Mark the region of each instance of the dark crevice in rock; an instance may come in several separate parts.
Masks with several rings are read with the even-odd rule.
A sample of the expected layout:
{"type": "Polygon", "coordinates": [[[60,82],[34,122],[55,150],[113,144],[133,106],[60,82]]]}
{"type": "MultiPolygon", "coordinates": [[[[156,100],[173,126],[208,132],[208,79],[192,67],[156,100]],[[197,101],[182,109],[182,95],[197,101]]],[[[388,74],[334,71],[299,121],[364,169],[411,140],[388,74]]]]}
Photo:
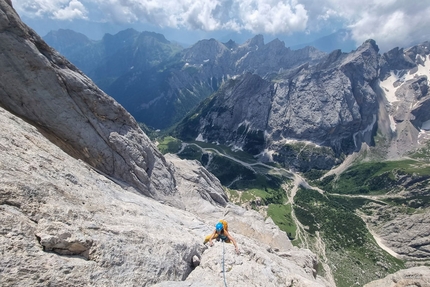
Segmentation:
{"type": "Polygon", "coordinates": [[[45,251],[46,251],[45,248],[46,247],[41,244],[41,237],[37,235],[35,235],[36,238],[38,242],[42,247],[42,250],[45,251]]]}

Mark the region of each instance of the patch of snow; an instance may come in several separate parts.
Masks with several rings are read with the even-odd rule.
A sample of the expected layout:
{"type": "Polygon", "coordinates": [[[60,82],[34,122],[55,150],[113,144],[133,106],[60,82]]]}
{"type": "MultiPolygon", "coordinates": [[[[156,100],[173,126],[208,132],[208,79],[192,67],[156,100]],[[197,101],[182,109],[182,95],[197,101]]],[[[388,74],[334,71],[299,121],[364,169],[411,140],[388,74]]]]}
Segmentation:
{"type": "Polygon", "coordinates": [[[391,105],[394,102],[398,101],[397,96],[396,98],[395,93],[397,89],[398,88],[394,87],[394,83],[399,80],[397,73],[394,73],[392,70],[390,73],[390,76],[385,80],[381,82],[380,83],[380,87],[384,90],[386,98],[391,105]]]}
{"type": "Polygon", "coordinates": [[[206,63],[209,62],[209,59],[207,59],[202,62],[206,63]]]}
{"type": "Polygon", "coordinates": [[[428,80],[430,80],[430,56],[426,57],[423,57],[419,55],[417,55],[417,57],[420,56],[424,63],[424,65],[419,64],[417,65],[418,69],[418,71],[417,72],[412,74],[408,73],[409,74],[405,75],[405,80],[409,80],[414,78],[416,76],[427,76],[428,80]]]}
{"type": "Polygon", "coordinates": [[[368,229],[374,238],[377,243],[380,247],[391,255],[396,258],[400,258],[399,254],[394,251],[383,243],[382,239],[374,232],[370,229],[368,227],[368,229]]]}
{"type": "Polygon", "coordinates": [[[203,135],[200,133],[195,140],[196,141],[202,142],[206,142],[206,140],[204,140],[203,135]]]}
{"type": "Polygon", "coordinates": [[[266,140],[271,138],[271,133],[270,135],[266,129],[264,132],[264,139],[266,139],[266,140]]]}
{"type": "Polygon", "coordinates": [[[239,122],[238,128],[242,127],[240,126],[244,126],[247,127],[250,131],[251,127],[251,122],[249,122],[249,121],[245,119],[245,120],[240,123],[239,122]]]}
{"type": "Polygon", "coordinates": [[[257,155],[253,157],[258,158],[263,158],[268,161],[271,162],[273,162],[273,155],[275,152],[276,151],[270,150],[266,148],[267,149],[265,149],[260,153],[257,155]]]}
{"type": "Polygon", "coordinates": [[[231,146],[231,149],[233,152],[238,151],[243,151],[243,148],[240,146],[235,145],[231,146]]]}
{"type": "Polygon", "coordinates": [[[428,141],[430,138],[430,127],[428,127],[429,129],[427,130],[421,129],[418,135],[418,144],[422,144],[423,143],[428,142],[428,141]]]}
{"type": "Polygon", "coordinates": [[[258,45],[254,46],[256,47],[256,52],[259,48],[258,45]]]}
{"type": "Polygon", "coordinates": [[[392,115],[389,115],[390,123],[390,127],[393,132],[397,131],[396,130],[396,121],[395,123],[394,119],[392,115]]]}
{"type": "Polygon", "coordinates": [[[319,144],[308,140],[300,140],[292,138],[282,138],[281,140],[275,141],[274,140],[274,144],[284,145],[287,144],[299,144],[312,145],[316,147],[321,147],[323,146],[319,144]]]}
{"type": "Polygon", "coordinates": [[[403,70],[399,70],[391,71],[389,77],[385,80],[380,83],[380,87],[384,90],[386,98],[390,104],[398,100],[395,94],[397,88],[393,86],[396,81],[403,83],[403,82],[410,80],[418,76],[427,76],[430,84],[430,56],[424,57],[417,55],[417,58],[421,58],[425,65],[417,64],[417,71],[414,73],[407,72],[403,70]]]}

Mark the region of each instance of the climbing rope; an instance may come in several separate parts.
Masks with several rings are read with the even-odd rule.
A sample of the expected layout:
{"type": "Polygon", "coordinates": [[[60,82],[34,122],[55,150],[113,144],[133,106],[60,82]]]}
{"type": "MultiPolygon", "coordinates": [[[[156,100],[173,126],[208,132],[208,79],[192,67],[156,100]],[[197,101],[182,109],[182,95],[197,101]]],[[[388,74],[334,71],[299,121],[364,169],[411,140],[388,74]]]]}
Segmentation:
{"type": "Polygon", "coordinates": [[[224,244],[224,240],[222,240],[223,249],[222,260],[222,265],[223,275],[224,283],[225,287],[227,287],[225,272],[224,262],[225,260],[224,261],[225,253],[224,244]]]}

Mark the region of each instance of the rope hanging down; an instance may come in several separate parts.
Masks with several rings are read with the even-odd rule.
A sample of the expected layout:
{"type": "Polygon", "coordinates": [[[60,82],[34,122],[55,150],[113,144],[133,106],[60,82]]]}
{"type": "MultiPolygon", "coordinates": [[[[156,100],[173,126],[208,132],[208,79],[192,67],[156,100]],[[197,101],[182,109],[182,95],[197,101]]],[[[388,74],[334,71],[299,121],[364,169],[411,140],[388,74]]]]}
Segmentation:
{"type": "Polygon", "coordinates": [[[223,275],[224,283],[225,287],[227,287],[226,279],[225,275],[224,258],[225,251],[224,246],[224,241],[222,241],[223,245],[222,243],[223,247],[222,261],[222,265],[223,275]]]}

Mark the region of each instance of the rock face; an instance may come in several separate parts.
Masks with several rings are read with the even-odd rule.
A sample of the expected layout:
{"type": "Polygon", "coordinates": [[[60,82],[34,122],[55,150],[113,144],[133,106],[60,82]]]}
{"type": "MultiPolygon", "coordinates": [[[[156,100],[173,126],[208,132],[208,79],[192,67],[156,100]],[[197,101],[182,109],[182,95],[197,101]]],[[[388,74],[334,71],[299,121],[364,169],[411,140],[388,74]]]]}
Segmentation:
{"type": "Polygon", "coordinates": [[[231,245],[225,246],[226,278],[235,286],[262,286],[267,284],[285,286],[331,286],[316,273],[317,257],[309,251],[292,247],[285,233],[280,231],[271,220],[264,220],[261,215],[229,204],[219,182],[196,162],[188,162],[172,157],[167,160],[154,147],[129,114],[118,104],[100,90],[73,66],[49,47],[30,29],[21,22],[9,1],[0,0],[0,66],[2,71],[0,101],[0,176],[0,286],[152,286],[156,284],[171,286],[206,286],[210,279],[215,284],[221,283],[221,243],[209,248],[202,244],[204,236],[212,232],[214,224],[221,218],[228,220],[231,232],[236,239],[242,254],[235,256],[231,245]]]}
{"type": "Polygon", "coordinates": [[[0,84],[0,103],[6,109],[36,125],[72,155],[85,161],[95,168],[108,175],[133,185],[142,193],[153,196],[174,193],[174,182],[169,166],[152,145],[147,137],[139,128],[135,120],[116,102],[104,93],[64,58],[52,49],[36,34],[22,23],[13,11],[10,9],[1,15],[0,29],[1,47],[0,65],[2,69],[2,80],[0,84]],[[68,127],[63,126],[65,122],[69,123],[68,127]],[[162,178],[171,178],[168,180],[159,180],[162,178]]]}
{"type": "Polygon", "coordinates": [[[430,213],[428,210],[421,214],[415,214],[408,216],[399,216],[386,223],[378,229],[380,236],[385,239],[386,244],[399,255],[404,259],[420,261],[421,260],[427,260],[430,256],[430,213]]]}
{"type": "Polygon", "coordinates": [[[363,287],[389,287],[394,286],[398,287],[415,286],[419,286],[423,287],[426,286],[430,286],[430,269],[427,267],[416,267],[408,269],[399,271],[394,274],[387,276],[386,278],[374,281],[367,284],[363,287]]]}
{"type": "MultiPolygon", "coordinates": [[[[329,55],[317,65],[313,66],[306,65],[278,75],[273,81],[265,80],[256,75],[247,74],[225,84],[221,90],[197,112],[184,120],[185,129],[178,132],[183,136],[190,134],[210,142],[216,142],[239,147],[257,155],[267,149],[273,150],[275,161],[291,164],[285,147],[288,141],[311,141],[314,145],[328,147],[338,155],[342,152],[349,152],[360,148],[361,142],[371,142],[370,134],[375,123],[378,109],[377,96],[371,85],[377,78],[378,49],[374,41],[368,41],[353,53],[345,54],[336,51],[329,55]],[[189,125],[190,118],[193,118],[193,123],[189,125]]],[[[328,168],[339,162],[334,155],[323,160],[313,160],[313,166],[321,169],[328,168]]],[[[301,161],[292,164],[300,169],[308,169],[301,161]]]]}
{"type": "Polygon", "coordinates": [[[428,124],[430,117],[428,110],[430,103],[429,82],[430,74],[429,70],[430,62],[430,57],[429,42],[425,42],[421,44],[407,49],[394,49],[383,55],[380,64],[381,68],[379,85],[381,88],[384,100],[384,106],[379,109],[383,110],[378,119],[378,125],[383,131],[385,125],[385,135],[391,142],[387,152],[387,158],[393,158],[400,157],[412,150],[420,147],[430,138],[426,133],[429,129],[428,124]]]}
{"type": "Polygon", "coordinates": [[[378,48],[374,40],[368,40],[356,50],[348,54],[335,51],[311,65],[305,65],[278,73],[264,79],[255,74],[246,74],[226,82],[210,99],[204,102],[189,116],[184,119],[177,131],[178,136],[187,139],[196,139],[228,145],[245,150],[267,160],[274,160],[299,170],[306,171],[312,168],[329,169],[340,162],[342,155],[360,150],[362,143],[372,146],[376,128],[391,142],[387,158],[397,158],[420,145],[418,139],[421,128],[427,129],[429,119],[428,110],[430,99],[428,77],[429,53],[426,42],[405,51],[394,49],[382,56],[378,54],[378,48]]]}
{"type": "Polygon", "coordinates": [[[221,283],[221,268],[220,264],[222,245],[218,243],[210,249],[202,244],[204,236],[212,232],[213,225],[219,217],[228,220],[231,232],[236,239],[242,252],[240,256],[235,255],[231,245],[225,246],[227,279],[233,286],[260,286],[266,282],[281,286],[290,282],[295,282],[304,286],[330,286],[321,278],[316,276],[317,260],[315,255],[306,250],[293,248],[285,233],[281,232],[271,221],[265,221],[260,214],[235,207],[223,201],[225,197],[218,181],[214,180],[201,166],[195,163],[172,158],[179,191],[170,202],[184,200],[184,211],[158,202],[131,189],[126,190],[85,163],[70,156],[54,145],[36,128],[1,108],[0,118],[3,128],[0,134],[0,227],[0,244],[2,253],[0,282],[2,286],[78,286],[82,285],[99,286],[113,285],[120,286],[151,286],[159,282],[168,281],[167,286],[182,286],[182,279],[193,286],[205,286],[209,279],[221,283]],[[201,262],[198,267],[193,266],[196,256],[201,262]],[[216,204],[213,198],[225,204],[225,208],[216,204]]]}
{"type": "Polygon", "coordinates": [[[120,186],[99,173],[82,161],[72,158],[50,142],[34,127],[1,108],[0,115],[3,127],[0,138],[1,156],[1,166],[0,215],[1,229],[0,244],[2,253],[0,282],[2,286],[77,286],[81,285],[102,286],[110,285],[147,286],[163,280],[183,280],[191,271],[190,262],[194,255],[202,256],[204,248],[200,239],[207,226],[191,214],[159,203],[132,190],[124,190],[120,186]],[[176,228],[184,225],[188,228],[176,228]]]}

